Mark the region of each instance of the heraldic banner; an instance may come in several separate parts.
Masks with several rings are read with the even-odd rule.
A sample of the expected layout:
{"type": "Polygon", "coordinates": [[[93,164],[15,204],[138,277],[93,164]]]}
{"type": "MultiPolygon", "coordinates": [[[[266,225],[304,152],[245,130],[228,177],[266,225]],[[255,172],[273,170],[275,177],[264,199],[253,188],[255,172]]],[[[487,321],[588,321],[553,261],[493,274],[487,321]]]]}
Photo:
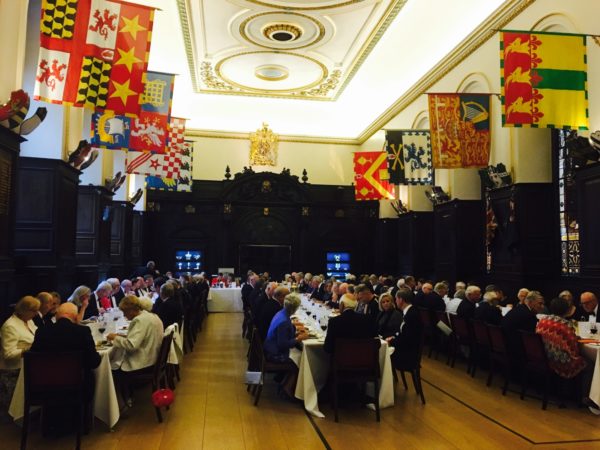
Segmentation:
{"type": "Polygon", "coordinates": [[[433,176],[432,155],[430,139],[430,132],[427,130],[400,130],[404,165],[405,184],[414,185],[429,185],[433,184],[433,176]]]}
{"type": "Polygon", "coordinates": [[[181,154],[181,163],[179,172],[179,176],[175,179],[171,178],[162,178],[158,176],[147,176],[145,180],[145,185],[147,189],[176,191],[179,192],[192,192],[193,148],[193,141],[184,141],[183,148],[181,154]]]}
{"type": "Polygon", "coordinates": [[[166,153],[159,153],[132,151],[128,152],[127,156],[126,173],[133,174],[148,175],[168,179],[178,179],[181,163],[181,154],[184,148],[185,119],[171,117],[169,135],[170,143],[166,153]]]}
{"type": "Polygon", "coordinates": [[[120,115],[115,115],[111,112],[97,112],[92,115],[92,137],[91,142],[94,147],[113,149],[141,151],[148,151],[158,153],[165,153],[167,149],[169,136],[168,130],[175,75],[155,72],[148,72],[145,76],[145,89],[142,97],[141,110],[139,116],[131,117],[120,115]]]}
{"type": "Polygon", "coordinates": [[[136,115],[140,113],[140,97],[144,91],[144,80],[150,48],[154,11],[151,7],[112,0],[42,0],[40,47],[34,94],[34,99],[59,104],[65,104],[92,109],[112,111],[116,114],[127,115],[136,115]]]}
{"type": "Polygon", "coordinates": [[[442,169],[483,167],[488,165],[490,149],[490,123],[489,116],[490,94],[454,94],[428,94],[429,111],[431,135],[431,144],[433,159],[433,167],[442,169]]]}
{"type": "Polygon", "coordinates": [[[386,130],[386,140],[385,145],[387,153],[388,162],[389,182],[396,185],[405,184],[404,161],[402,143],[402,130],[386,130]]]}
{"type": "Polygon", "coordinates": [[[584,130],[589,128],[588,112],[586,45],[586,36],[581,35],[512,31],[502,31],[500,35],[501,61],[501,89],[503,110],[502,117],[504,126],[577,129],[584,130]]]}
{"type": "Polygon", "coordinates": [[[393,185],[388,182],[389,176],[387,166],[387,152],[356,152],[353,159],[354,163],[355,181],[355,200],[368,200],[394,199],[394,190],[393,185]]]}

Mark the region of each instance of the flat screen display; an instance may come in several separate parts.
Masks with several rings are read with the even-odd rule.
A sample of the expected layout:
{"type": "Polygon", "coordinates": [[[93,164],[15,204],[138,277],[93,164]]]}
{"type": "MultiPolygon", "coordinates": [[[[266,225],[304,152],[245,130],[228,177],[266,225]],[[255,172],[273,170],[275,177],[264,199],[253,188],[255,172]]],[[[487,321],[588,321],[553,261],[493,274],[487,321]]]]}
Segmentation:
{"type": "Polygon", "coordinates": [[[197,274],[203,271],[203,255],[201,250],[177,250],[175,253],[176,276],[187,275],[192,275],[197,274]]]}

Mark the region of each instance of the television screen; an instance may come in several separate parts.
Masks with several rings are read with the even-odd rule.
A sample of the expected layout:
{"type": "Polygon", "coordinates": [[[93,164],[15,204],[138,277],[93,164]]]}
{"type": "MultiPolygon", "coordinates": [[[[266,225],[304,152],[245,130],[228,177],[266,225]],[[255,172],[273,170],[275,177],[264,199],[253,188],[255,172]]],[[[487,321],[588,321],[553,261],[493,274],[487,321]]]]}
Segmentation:
{"type": "Polygon", "coordinates": [[[337,279],[343,280],[347,277],[345,276],[350,273],[350,252],[327,252],[326,257],[326,271],[327,277],[334,277],[337,279]]]}
{"type": "Polygon", "coordinates": [[[350,254],[347,252],[328,252],[327,255],[327,262],[349,262],[350,260],[350,254]]]}
{"type": "Polygon", "coordinates": [[[175,253],[175,272],[176,276],[187,275],[193,275],[202,272],[203,268],[202,256],[202,251],[196,250],[177,250],[175,253]]]}

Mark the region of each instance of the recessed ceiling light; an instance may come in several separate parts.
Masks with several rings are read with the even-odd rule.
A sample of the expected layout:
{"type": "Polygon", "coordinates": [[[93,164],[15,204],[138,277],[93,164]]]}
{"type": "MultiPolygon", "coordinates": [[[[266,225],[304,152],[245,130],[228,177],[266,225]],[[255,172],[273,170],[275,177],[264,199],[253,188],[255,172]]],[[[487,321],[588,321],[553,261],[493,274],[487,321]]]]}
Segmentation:
{"type": "Polygon", "coordinates": [[[294,41],[298,39],[302,36],[303,32],[302,28],[296,25],[292,24],[282,23],[272,24],[265,27],[262,31],[263,36],[270,40],[280,42],[289,42],[294,41]]]}
{"type": "Polygon", "coordinates": [[[286,79],[289,75],[289,70],[285,66],[277,65],[264,65],[258,66],[255,70],[255,76],[260,79],[267,81],[278,81],[286,79]]]}

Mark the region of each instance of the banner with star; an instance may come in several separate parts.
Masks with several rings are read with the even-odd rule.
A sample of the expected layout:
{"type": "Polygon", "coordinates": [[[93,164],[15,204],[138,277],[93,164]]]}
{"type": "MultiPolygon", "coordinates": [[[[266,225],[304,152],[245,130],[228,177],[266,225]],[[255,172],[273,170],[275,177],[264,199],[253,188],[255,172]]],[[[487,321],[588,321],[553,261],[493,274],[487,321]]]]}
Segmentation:
{"type": "Polygon", "coordinates": [[[487,166],[490,152],[490,122],[489,118],[490,104],[490,94],[450,93],[452,94],[428,94],[431,141],[434,168],[450,169],[455,168],[473,168],[487,166]]]}
{"type": "Polygon", "coordinates": [[[145,90],[142,98],[141,111],[139,115],[131,117],[120,115],[115,115],[111,112],[97,112],[92,115],[92,133],[91,142],[94,147],[160,153],[166,153],[169,142],[169,123],[174,85],[175,75],[153,72],[148,72],[145,76],[145,90]]]}
{"type": "Polygon", "coordinates": [[[147,69],[155,8],[116,0],[42,0],[42,10],[40,26],[40,47],[34,94],[35,99],[57,104],[64,104],[104,111],[111,111],[116,115],[138,115],[140,111],[140,98],[144,91],[144,75],[147,69]]]}
{"type": "Polygon", "coordinates": [[[145,175],[177,180],[180,174],[182,153],[185,149],[184,135],[185,131],[185,119],[173,117],[171,117],[169,136],[170,143],[166,153],[157,153],[133,151],[129,151],[127,155],[126,172],[130,174],[134,174],[145,175]]]}
{"type": "Polygon", "coordinates": [[[521,31],[504,31],[500,33],[502,114],[503,125],[507,127],[526,127],[576,129],[587,130],[589,125],[588,110],[586,37],[586,35],[521,31]]]}
{"type": "Polygon", "coordinates": [[[356,201],[367,200],[394,199],[394,186],[388,182],[389,176],[387,165],[387,152],[371,151],[373,152],[355,152],[353,159],[354,163],[355,197],[356,201]]]}

